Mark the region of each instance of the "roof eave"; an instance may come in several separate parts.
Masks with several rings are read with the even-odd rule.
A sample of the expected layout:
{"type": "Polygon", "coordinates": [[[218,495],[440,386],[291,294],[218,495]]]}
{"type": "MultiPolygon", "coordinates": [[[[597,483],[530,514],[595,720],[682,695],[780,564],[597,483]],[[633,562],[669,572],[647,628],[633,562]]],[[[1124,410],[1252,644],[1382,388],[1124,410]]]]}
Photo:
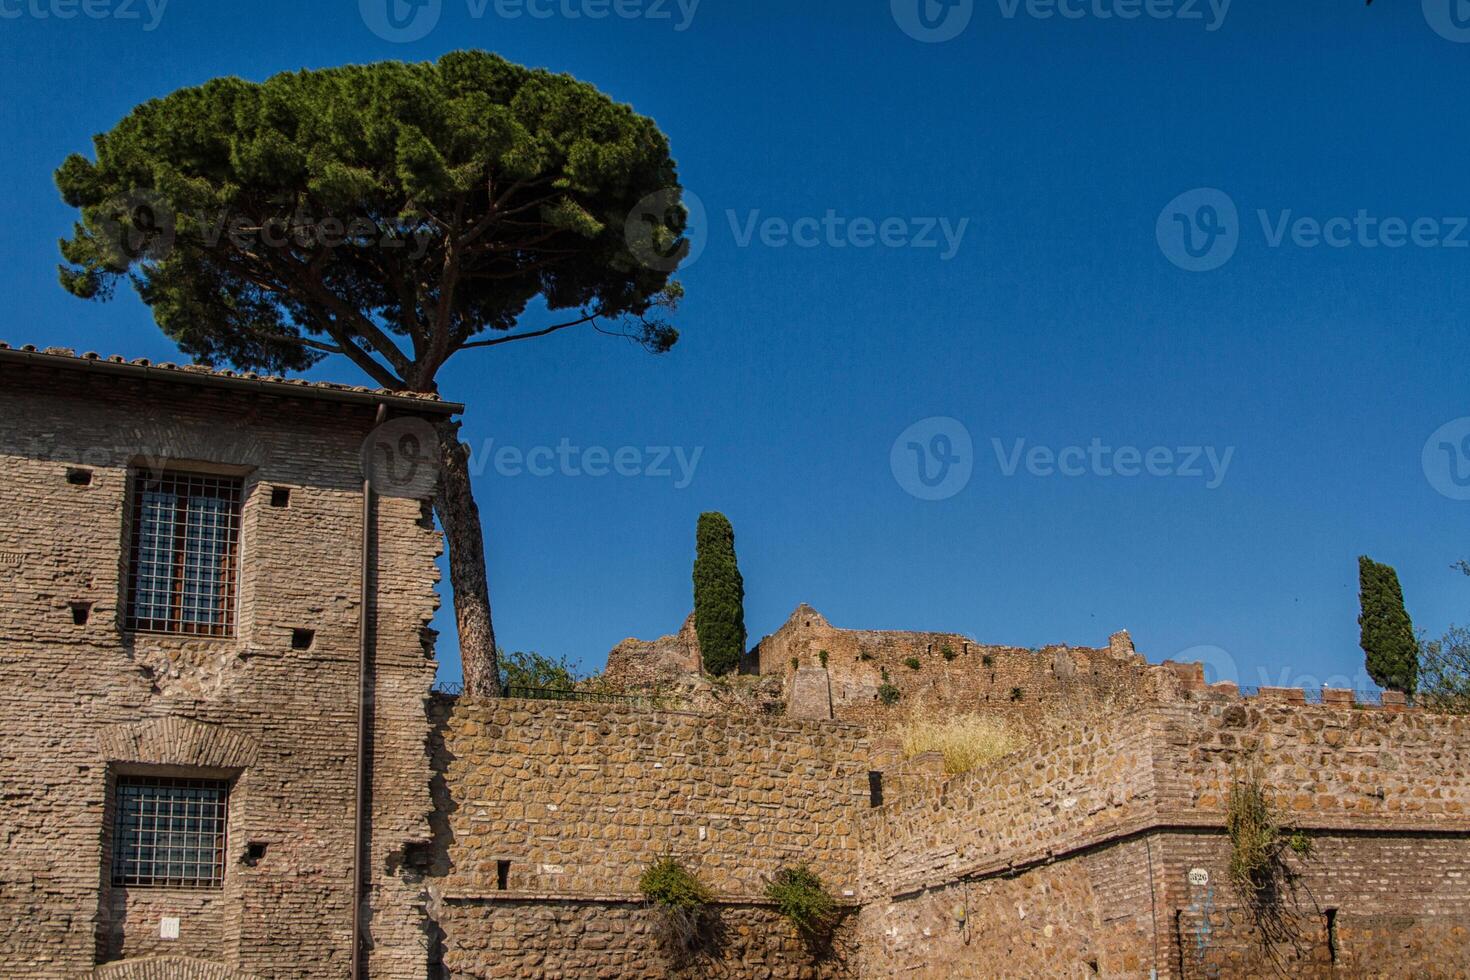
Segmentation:
{"type": "Polygon", "coordinates": [[[79,372],[160,383],[210,388],[230,391],[370,406],[386,405],[393,408],[418,414],[444,416],[462,414],[464,404],[435,399],[400,395],[387,392],[321,387],[284,381],[230,376],[94,358],[6,348],[0,348],[0,363],[16,363],[28,366],[79,372]]]}

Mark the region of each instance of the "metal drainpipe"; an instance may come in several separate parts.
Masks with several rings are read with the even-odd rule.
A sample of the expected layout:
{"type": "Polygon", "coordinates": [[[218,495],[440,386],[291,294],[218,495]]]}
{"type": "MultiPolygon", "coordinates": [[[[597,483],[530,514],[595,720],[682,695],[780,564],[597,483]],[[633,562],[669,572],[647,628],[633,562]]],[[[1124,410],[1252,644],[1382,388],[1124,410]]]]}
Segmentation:
{"type": "MultiPolygon", "coordinates": [[[[372,535],[372,513],[373,491],[369,473],[364,471],[362,493],[362,519],[358,681],[357,716],[352,877],[351,979],[358,980],[361,976],[362,903],[363,889],[364,810],[366,783],[365,755],[369,721],[368,702],[369,611],[372,535]]],[[[379,403],[373,428],[382,425],[386,418],[387,405],[379,403]]]]}

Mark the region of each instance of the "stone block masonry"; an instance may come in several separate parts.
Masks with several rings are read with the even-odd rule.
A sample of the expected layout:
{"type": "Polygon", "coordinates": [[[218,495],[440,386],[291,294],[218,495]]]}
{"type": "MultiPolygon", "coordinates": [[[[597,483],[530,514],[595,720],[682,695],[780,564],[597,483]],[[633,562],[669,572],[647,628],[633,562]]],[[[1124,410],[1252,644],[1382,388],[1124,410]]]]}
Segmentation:
{"type": "Polygon", "coordinates": [[[575,975],[628,977],[665,976],[677,968],[653,935],[654,914],[641,907],[638,877],[657,858],[671,854],[697,873],[720,899],[721,955],[698,966],[711,976],[838,976],[840,957],[819,964],[764,899],[764,884],[781,866],[807,862],[817,869],[836,896],[855,906],[859,888],[859,815],[869,804],[868,762],[874,751],[864,730],[848,726],[633,710],[611,706],[503,700],[459,703],[446,711],[440,760],[448,792],[444,876],[434,883],[446,940],[445,963],[453,977],[575,975]]]}
{"type": "MultiPolygon", "coordinates": [[[[0,554],[19,556],[0,567],[0,835],[6,850],[0,869],[0,975],[13,978],[237,978],[346,978],[350,969],[352,833],[362,518],[360,445],[374,424],[374,401],[361,393],[282,382],[257,382],[135,364],[102,371],[81,358],[0,350],[0,554]],[[149,466],[238,477],[244,482],[234,635],[209,637],[133,632],[125,624],[134,472],[149,466]],[[111,872],[117,780],[124,775],[210,777],[230,781],[222,885],[189,889],[114,885],[111,872]],[[292,643],[297,629],[310,632],[308,644],[292,643]]],[[[405,869],[404,846],[429,838],[430,782],[425,704],[436,668],[425,630],[436,606],[438,537],[418,501],[383,498],[373,514],[377,548],[370,563],[374,688],[364,967],[372,977],[423,978],[428,968],[424,888],[405,869]]]]}

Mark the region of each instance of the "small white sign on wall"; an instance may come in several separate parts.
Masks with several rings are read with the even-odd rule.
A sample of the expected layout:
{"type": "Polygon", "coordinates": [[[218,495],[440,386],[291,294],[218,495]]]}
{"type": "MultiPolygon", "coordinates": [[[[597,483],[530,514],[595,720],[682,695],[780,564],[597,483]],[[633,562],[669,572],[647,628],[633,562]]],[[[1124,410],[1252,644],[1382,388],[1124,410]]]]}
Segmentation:
{"type": "Polygon", "coordinates": [[[164,940],[176,940],[179,938],[180,926],[180,919],[176,917],[163,916],[160,922],[160,938],[164,940]]]}
{"type": "Polygon", "coordinates": [[[1201,887],[1209,885],[1210,876],[1208,870],[1201,868],[1194,868],[1189,871],[1188,876],[1188,881],[1191,886],[1201,887]]]}

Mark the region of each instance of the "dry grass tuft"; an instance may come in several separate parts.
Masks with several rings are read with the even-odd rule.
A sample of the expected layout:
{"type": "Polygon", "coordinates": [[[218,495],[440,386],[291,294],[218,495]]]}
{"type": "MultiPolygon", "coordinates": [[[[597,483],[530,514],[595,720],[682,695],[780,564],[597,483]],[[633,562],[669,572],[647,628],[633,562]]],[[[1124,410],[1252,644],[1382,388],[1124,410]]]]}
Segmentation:
{"type": "Polygon", "coordinates": [[[1027,740],[1022,734],[1003,722],[977,715],[963,715],[942,719],[914,719],[899,725],[895,730],[907,759],[935,750],[943,754],[947,774],[956,775],[985,766],[1023,747],[1027,740]]]}

